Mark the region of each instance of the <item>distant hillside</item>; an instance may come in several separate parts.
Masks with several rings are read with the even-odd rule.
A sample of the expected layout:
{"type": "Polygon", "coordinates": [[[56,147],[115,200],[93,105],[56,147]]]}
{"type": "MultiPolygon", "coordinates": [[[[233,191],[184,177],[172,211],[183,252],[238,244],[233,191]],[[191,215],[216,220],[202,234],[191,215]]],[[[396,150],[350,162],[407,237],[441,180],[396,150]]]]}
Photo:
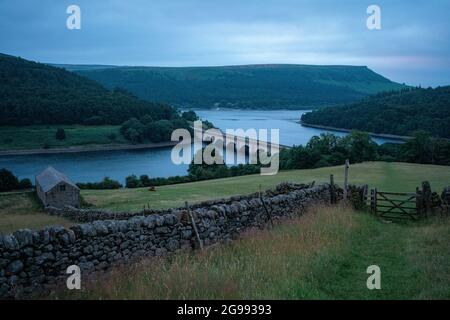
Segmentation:
{"type": "Polygon", "coordinates": [[[0,125],[58,124],[119,124],[133,117],[140,118],[147,114],[151,116],[153,120],[169,119],[175,114],[175,110],[167,105],[152,103],[138,99],[131,94],[123,90],[110,91],[94,81],[62,69],[39,63],[29,61],[8,55],[0,54],[0,125]]]}
{"type": "Polygon", "coordinates": [[[425,130],[436,136],[450,138],[450,86],[447,86],[434,89],[407,89],[400,92],[386,93],[380,94],[370,97],[363,101],[338,108],[328,107],[302,115],[302,121],[308,124],[321,125],[339,128],[364,130],[370,132],[403,135],[410,135],[413,131],[420,130],[425,130]]]}
{"type": "Polygon", "coordinates": [[[393,82],[365,67],[345,66],[276,65],[258,65],[215,67],[182,67],[178,68],[160,67],[119,67],[107,66],[102,69],[97,66],[83,66],[68,65],[67,69],[97,81],[110,89],[118,87],[125,88],[140,98],[152,101],[163,101],[177,106],[192,107],[265,108],[269,109],[286,108],[297,108],[345,103],[357,101],[369,95],[383,91],[400,89],[405,86],[393,82]]]}

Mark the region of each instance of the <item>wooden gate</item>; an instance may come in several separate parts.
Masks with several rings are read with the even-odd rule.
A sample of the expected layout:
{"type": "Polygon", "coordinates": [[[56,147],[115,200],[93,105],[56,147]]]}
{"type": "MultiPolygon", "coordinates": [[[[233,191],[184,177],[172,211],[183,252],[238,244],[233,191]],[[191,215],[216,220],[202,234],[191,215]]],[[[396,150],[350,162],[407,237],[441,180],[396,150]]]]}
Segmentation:
{"type": "Polygon", "coordinates": [[[371,189],[371,211],[376,215],[384,219],[391,220],[418,220],[419,216],[416,203],[416,193],[406,193],[384,192],[379,191],[376,189],[371,189]]]}

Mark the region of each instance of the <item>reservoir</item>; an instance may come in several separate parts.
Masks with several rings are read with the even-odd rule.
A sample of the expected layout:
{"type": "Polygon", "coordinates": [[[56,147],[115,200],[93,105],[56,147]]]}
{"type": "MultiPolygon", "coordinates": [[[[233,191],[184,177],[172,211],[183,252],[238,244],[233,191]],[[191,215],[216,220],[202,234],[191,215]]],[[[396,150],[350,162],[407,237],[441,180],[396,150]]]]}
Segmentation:
{"type": "MultiPolygon", "coordinates": [[[[64,173],[75,182],[94,182],[102,180],[106,176],[124,183],[125,177],[134,174],[138,176],[144,174],[154,177],[164,177],[187,174],[188,165],[184,164],[178,165],[173,164],[171,160],[171,148],[160,148],[156,149],[134,150],[101,151],[73,153],[0,156],[0,168],[5,168],[11,171],[20,178],[30,178],[34,183],[34,176],[50,165],[64,173]]],[[[273,111],[257,110],[195,110],[201,119],[210,121],[217,127],[223,130],[241,128],[245,130],[250,128],[259,129],[272,129],[279,129],[281,144],[290,146],[306,144],[312,136],[327,132],[342,136],[347,134],[342,132],[305,127],[298,123],[301,115],[308,111],[300,110],[277,110],[273,111]]],[[[378,144],[386,142],[399,142],[399,140],[378,138],[372,138],[378,144]]]]}

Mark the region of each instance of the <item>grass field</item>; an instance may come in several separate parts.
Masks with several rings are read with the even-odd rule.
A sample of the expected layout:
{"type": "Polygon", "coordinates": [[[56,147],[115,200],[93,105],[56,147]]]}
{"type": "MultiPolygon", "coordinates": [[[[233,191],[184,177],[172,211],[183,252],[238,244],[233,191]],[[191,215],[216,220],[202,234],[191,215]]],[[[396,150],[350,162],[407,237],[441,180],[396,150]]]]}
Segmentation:
{"type": "MultiPolygon", "coordinates": [[[[342,166],[313,169],[297,170],[280,172],[273,176],[265,176],[255,175],[230,178],[158,187],[156,192],[149,192],[146,188],[113,190],[88,190],[81,192],[86,201],[100,207],[116,210],[139,210],[149,203],[152,208],[165,208],[184,205],[184,201],[195,202],[240,194],[246,194],[258,191],[260,184],[263,190],[270,188],[283,181],[302,182],[328,182],[330,174],[334,174],[336,182],[342,186],[344,170],[342,166]]],[[[423,165],[404,163],[368,162],[359,164],[351,165],[349,172],[349,182],[353,184],[367,184],[371,187],[376,187],[383,191],[404,192],[414,192],[416,187],[420,185],[422,181],[426,180],[430,181],[433,190],[441,191],[444,186],[450,184],[450,167],[446,166],[423,165]]]]}
{"type": "MultiPolygon", "coordinates": [[[[167,186],[157,187],[155,192],[149,192],[147,188],[108,190],[82,190],[84,200],[100,208],[105,208],[117,211],[124,210],[140,210],[149,203],[151,208],[166,208],[182,206],[186,200],[191,203],[240,194],[247,194],[259,191],[259,184],[263,190],[270,188],[283,181],[304,182],[314,181],[318,182],[329,181],[329,175],[334,174],[336,183],[343,185],[343,166],[314,169],[285,171],[273,176],[266,176],[254,175],[167,186]]],[[[416,187],[420,185],[422,181],[429,180],[433,190],[441,191],[444,186],[450,184],[450,167],[401,163],[368,162],[359,164],[351,165],[349,173],[349,181],[353,184],[363,184],[367,183],[372,187],[376,187],[383,191],[414,192],[416,187]]],[[[20,228],[28,228],[37,229],[49,224],[56,224],[69,225],[70,221],[60,218],[47,216],[32,197],[25,195],[2,195],[0,199],[0,232],[10,232],[20,228]]]]}
{"type": "Polygon", "coordinates": [[[27,192],[29,193],[22,193],[0,194],[0,233],[7,233],[12,232],[20,228],[39,229],[49,225],[60,225],[68,227],[74,223],[66,219],[46,214],[33,193],[27,192]]]}
{"type": "Polygon", "coordinates": [[[60,126],[38,126],[16,127],[0,127],[0,150],[31,149],[40,149],[46,146],[51,148],[87,145],[113,144],[127,143],[127,140],[119,133],[120,126],[92,126],[70,125],[62,125],[60,126]],[[66,135],[66,139],[62,140],[57,140],[55,136],[57,128],[64,128],[66,135]],[[111,135],[115,135],[115,139],[111,139],[111,135]]]}
{"type": "Polygon", "coordinates": [[[293,221],[277,225],[270,230],[248,232],[239,240],[231,244],[200,252],[180,254],[170,259],[150,259],[138,264],[115,269],[112,273],[95,282],[85,282],[80,292],[61,291],[52,298],[123,299],[450,299],[450,225],[449,220],[436,220],[404,225],[383,223],[369,214],[357,212],[344,208],[318,208],[315,212],[311,212],[293,221]],[[381,270],[381,290],[368,290],[366,284],[368,276],[366,270],[369,265],[378,265],[381,270]]]}

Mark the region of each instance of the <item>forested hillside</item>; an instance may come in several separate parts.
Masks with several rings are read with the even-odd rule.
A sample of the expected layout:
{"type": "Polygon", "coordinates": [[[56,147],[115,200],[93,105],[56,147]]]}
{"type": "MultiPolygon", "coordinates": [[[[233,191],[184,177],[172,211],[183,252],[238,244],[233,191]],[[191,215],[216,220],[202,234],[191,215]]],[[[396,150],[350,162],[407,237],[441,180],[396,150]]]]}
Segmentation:
{"type": "Polygon", "coordinates": [[[302,121],[309,124],[328,126],[339,128],[354,129],[377,133],[404,135],[410,135],[417,130],[424,130],[435,136],[450,138],[450,86],[424,89],[419,88],[402,90],[401,92],[395,92],[379,94],[368,98],[360,102],[340,107],[331,107],[325,108],[302,115],[302,121]]]}
{"type": "Polygon", "coordinates": [[[178,106],[195,107],[262,108],[268,109],[287,108],[295,109],[352,102],[362,99],[368,95],[383,91],[400,89],[404,86],[391,81],[374,72],[366,67],[346,66],[277,65],[256,65],[217,67],[183,67],[179,68],[157,67],[132,67],[92,66],[61,65],[69,70],[73,71],[97,81],[108,88],[122,87],[128,90],[140,98],[152,101],[162,101],[178,106]]]}
{"type": "Polygon", "coordinates": [[[120,124],[133,117],[140,118],[148,114],[153,120],[170,119],[176,116],[175,110],[168,105],[148,102],[139,99],[124,90],[118,89],[110,91],[104,88],[101,84],[71,72],[44,64],[29,61],[8,55],[0,54],[0,125],[61,124],[120,124]]]}

